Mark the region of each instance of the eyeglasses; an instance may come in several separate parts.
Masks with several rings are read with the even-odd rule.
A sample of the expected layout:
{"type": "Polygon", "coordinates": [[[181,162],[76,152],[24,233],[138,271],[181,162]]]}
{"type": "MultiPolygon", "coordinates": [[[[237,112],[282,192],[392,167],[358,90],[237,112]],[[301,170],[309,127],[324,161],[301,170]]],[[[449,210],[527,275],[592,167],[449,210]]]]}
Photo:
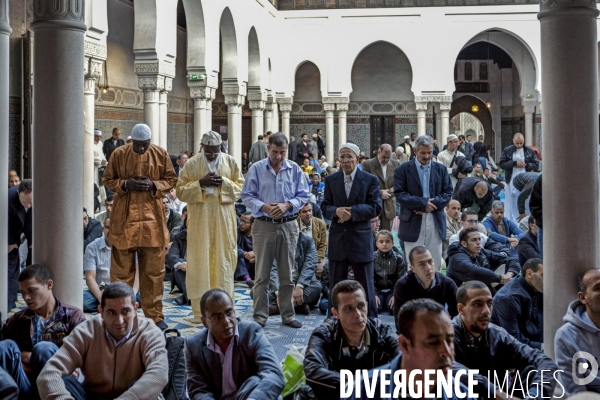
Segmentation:
{"type": "Polygon", "coordinates": [[[242,225],[251,224],[251,222],[243,220],[240,220],[239,224],[242,225]]]}
{"type": "Polygon", "coordinates": [[[210,321],[217,322],[223,321],[225,318],[230,319],[235,318],[236,314],[234,309],[225,312],[225,314],[219,314],[206,318],[210,320],[210,321]]]}

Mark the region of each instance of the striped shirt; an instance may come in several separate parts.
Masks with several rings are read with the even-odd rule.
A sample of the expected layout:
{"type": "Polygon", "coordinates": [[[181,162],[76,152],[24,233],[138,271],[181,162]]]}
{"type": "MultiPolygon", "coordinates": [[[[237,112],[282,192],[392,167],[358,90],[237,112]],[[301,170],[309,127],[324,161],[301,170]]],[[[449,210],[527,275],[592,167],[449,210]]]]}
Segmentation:
{"type": "Polygon", "coordinates": [[[111,254],[111,248],[107,246],[104,235],[96,239],[87,246],[84,257],[84,271],[96,271],[96,282],[100,285],[101,283],[110,284],[110,278],[111,254]]]}

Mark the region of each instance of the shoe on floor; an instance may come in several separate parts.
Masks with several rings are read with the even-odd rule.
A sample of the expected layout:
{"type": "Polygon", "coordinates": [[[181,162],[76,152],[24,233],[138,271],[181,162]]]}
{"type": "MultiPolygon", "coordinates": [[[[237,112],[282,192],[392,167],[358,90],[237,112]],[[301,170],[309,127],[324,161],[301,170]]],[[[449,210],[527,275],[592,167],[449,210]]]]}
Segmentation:
{"type": "Polygon", "coordinates": [[[163,332],[164,331],[169,328],[168,327],[168,326],[164,320],[160,320],[162,321],[156,322],[156,326],[160,328],[163,332]]]}
{"type": "Polygon", "coordinates": [[[269,305],[269,311],[268,309],[269,316],[277,315],[281,314],[280,313],[278,306],[276,304],[273,304],[269,305]]]}
{"type": "Polygon", "coordinates": [[[297,329],[302,327],[302,325],[299,321],[295,320],[293,320],[289,322],[285,324],[283,324],[289,327],[297,329]]]}
{"type": "Polygon", "coordinates": [[[174,302],[178,305],[184,305],[188,303],[188,302],[182,294],[174,299],[174,302]]]}
{"type": "Polygon", "coordinates": [[[295,311],[297,314],[308,315],[310,314],[310,308],[308,304],[303,304],[303,305],[295,307],[295,311]]]}

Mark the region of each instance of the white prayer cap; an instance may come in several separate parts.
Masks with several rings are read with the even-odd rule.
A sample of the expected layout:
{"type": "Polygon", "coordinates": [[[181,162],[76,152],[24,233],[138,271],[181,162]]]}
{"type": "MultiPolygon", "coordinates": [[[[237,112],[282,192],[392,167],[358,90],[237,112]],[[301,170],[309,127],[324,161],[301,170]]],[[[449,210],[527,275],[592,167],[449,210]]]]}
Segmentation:
{"type": "Polygon", "coordinates": [[[454,134],[450,134],[447,138],[447,142],[449,142],[453,140],[458,140],[458,136],[454,134]]]}
{"type": "Polygon", "coordinates": [[[152,135],[151,130],[149,126],[145,124],[136,124],[132,130],[131,134],[131,138],[135,141],[145,141],[150,140],[152,135]]]}
{"type": "Polygon", "coordinates": [[[102,136],[102,132],[99,130],[94,130],[94,136],[102,136]]]}
{"type": "Polygon", "coordinates": [[[356,155],[358,158],[360,155],[360,151],[359,147],[352,143],[346,143],[342,145],[339,150],[341,151],[342,149],[347,148],[353,151],[356,155]]]}
{"type": "Polygon", "coordinates": [[[409,139],[410,139],[410,136],[409,135],[405,135],[404,138],[404,140],[409,139]]]}
{"type": "Polygon", "coordinates": [[[132,140],[132,138],[133,137],[129,136],[126,138],[126,142],[129,142],[127,141],[132,140]]]}
{"type": "Polygon", "coordinates": [[[209,132],[204,133],[200,142],[204,145],[210,146],[214,146],[221,145],[222,141],[221,135],[218,133],[213,131],[209,131],[209,132]]]}

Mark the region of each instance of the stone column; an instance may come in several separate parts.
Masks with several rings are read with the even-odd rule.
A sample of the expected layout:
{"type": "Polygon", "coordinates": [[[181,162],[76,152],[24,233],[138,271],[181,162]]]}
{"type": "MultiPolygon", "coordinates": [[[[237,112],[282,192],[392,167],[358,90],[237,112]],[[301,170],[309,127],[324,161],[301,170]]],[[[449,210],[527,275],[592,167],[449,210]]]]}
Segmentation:
{"type": "Polygon", "coordinates": [[[264,135],[266,131],[264,125],[264,112],[266,104],[267,97],[266,93],[262,93],[260,89],[249,89],[248,98],[249,106],[252,111],[252,143],[255,143],[258,139],[258,135],[264,135]]]}
{"type": "Polygon", "coordinates": [[[426,134],[426,115],[428,103],[426,102],[417,102],[416,105],[418,124],[417,136],[422,136],[426,134]]]}
{"type": "Polygon", "coordinates": [[[579,273],[589,268],[596,268],[600,265],[598,221],[599,217],[598,188],[598,62],[597,17],[599,13],[595,1],[564,0],[559,2],[541,1],[539,17],[541,29],[541,74],[543,93],[544,111],[542,115],[544,162],[543,197],[544,277],[544,351],[554,359],[554,337],[570,302],[577,298],[576,278],[579,273]],[[572,157],[565,157],[565,149],[577,149],[577,171],[586,171],[575,179],[567,172],[573,169],[572,157]]]}
{"type": "Polygon", "coordinates": [[[282,124],[281,131],[289,140],[290,136],[290,116],[293,102],[293,98],[289,97],[284,98],[277,98],[277,102],[281,111],[281,116],[282,124]]]}
{"type": "Polygon", "coordinates": [[[528,101],[523,98],[522,103],[525,120],[525,145],[530,146],[534,145],[533,123],[533,119],[536,105],[536,101],[528,101]]]}
{"type": "Polygon", "coordinates": [[[82,183],[83,205],[88,211],[88,214],[91,218],[94,214],[94,175],[97,171],[94,162],[94,116],[95,96],[96,78],[90,77],[90,74],[85,74],[83,98],[84,104],[84,118],[83,141],[83,179],[82,183]]]}
{"type": "Polygon", "coordinates": [[[191,96],[194,101],[194,111],[193,134],[193,147],[191,150],[195,153],[199,151],[201,139],[204,132],[203,125],[206,122],[204,121],[206,108],[206,99],[197,95],[194,90],[191,90],[191,96]]]}
{"type": "Polygon", "coordinates": [[[52,273],[54,282],[54,293],[62,302],[82,308],[83,299],[83,284],[81,267],[83,256],[83,240],[81,229],[73,229],[81,226],[82,193],[78,183],[83,181],[82,168],[76,167],[83,165],[83,147],[84,107],[82,94],[84,90],[84,70],[79,62],[84,61],[84,39],[86,28],[84,21],[84,0],[74,0],[57,2],[53,0],[34,0],[32,29],[36,39],[33,57],[33,71],[35,78],[35,89],[33,95],[33,143],[32,147],[34,208],[32,217],[33,227],[33,263],[46,265],[52,273]]]}
{"type": "Polygon", "coordinates": [[[326,157],[327,161],[330,165],[334,165],[335,155],[336,155],[334,147],[334,116],[335,104],[331,103],[324,104],[324,108],[326,115],[325,143],[326,147],[326,157]]]}
{"type": "Polygon", "coordinates": [[[160,94],[160,90],[144,90],[144,123],[150,127],[152,133],[151,142],[153,144],[160,146],[160,108],[159,104],[160,94]]]}
{"type": "Polygon", "coordinates": [[[275,104],[267,102],[265,105],[264,116],[264,130],[267,131],[275,132],[277,131],[273,129],[273,105],[275,104]]]}
{"type": "Polygon", "coordinates": [[[438,141],[438,145],[440,143],[441,137],[441,124],[442,126],[441,117],[441,104],[436,113],[436,122],[435,137],[438,141]]]}
{"type": "Polygon", "coordinates": [[[245,103],[245,96],[238,94],[225,94],[225,103],[228,107],[228,146],[229,154],[234,157],[239,167],[242,163],[242,107],[245,103]]]}
{"type": "Polygon", "coordinates": [[[280,130],[280,126],[279,128],[280,123],[279,112],[279,106],[277,102],[273,100],[272,106],[273,104],[272,122],[270,130],[273,132],[279,132],[280,130]]]}
{"type": "Polygon", "coordinates": [[[446,144],[449,133],[449,127],[450,123],[449,118],[449,114],[451,107],[451,103],[445,102],[447,103],[440,103],[440,122],[441,120],[440,136],[438,140],[438,145],[440,149],[446,144]]]}
{"type": "Polygon", "coordinates": [[[159,146],[167,150],[167,132],[168,98],[166,91],[160,91],[158,105],[159,103],[159,130],[158,134],[159,138],[159,146]]]}
{"type": "MultiPolygon", "coordinates": [[[[339,151],[339,147],[347,141],[347,119],[348,103],[338,103],[336,107],[338,112],[338,148],[334,150],[339,151]]],[[[332,137],[332,147],[334,142],[332,137]]]]}
{"type": "MultiPolygon", "coordinates": [[[[9,155],[8,147],[9,145],[9,36],[12,31],[9,24],[9,0],[0,0],[0,164],[3,168],[8,169],[9,155]]],[[[7,300],[8,296],[7,276],[8,272],[7,267],[7,257],[5,252],[0,259],[0,313],[7,318],[8,308],[7,300]]],[[[7,185],[0,185],[0,210],[8,210],[8,190],[7,185]]],[[[0,213],[0,226],[6,227],[8,225],[7,212],[5,211],[0,213]]],[[[0,243],[6,244],[8,240],[7,229],[0,229],[0,243]]]]}
{"type": "Polygon", "coordinates": [[[204,132],[206,132],[211,131],[213,126],[212,123],[212,105],[214,98],[215,100],[216,89],[211,87],[211,91],[210,95],[206,98],[206,107],[204,115],[204,121],[203,126],[204,132]]]}

